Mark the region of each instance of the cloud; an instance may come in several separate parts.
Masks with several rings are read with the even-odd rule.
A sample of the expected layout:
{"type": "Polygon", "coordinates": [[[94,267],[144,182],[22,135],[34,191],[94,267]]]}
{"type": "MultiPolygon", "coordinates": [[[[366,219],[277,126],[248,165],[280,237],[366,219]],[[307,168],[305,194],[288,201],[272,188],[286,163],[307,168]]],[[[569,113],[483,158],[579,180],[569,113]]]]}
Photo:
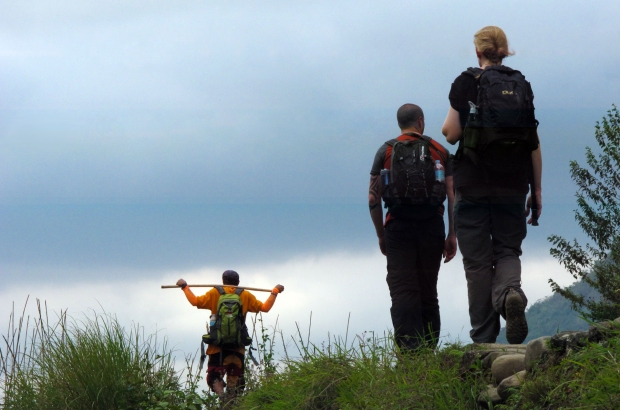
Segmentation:
{"type": "MultiPolygon", "coordinates": [[[[327,340],[328,335],[345,337],[349,326],[349,341],[355,335],[367,331],[382,335],[391,329],[389,292],[385,280],[385,258],[376,251],[368,253],[331,252],[294,258],[278,263],[211,265],[189,270],[170,270],[148,278],[134,279],[129,276],[107,281],[104,274],[99,281],[77,282],[73,284],[6,282],[0,291],[0,328],[6,328],[12,301],[19,311],[27,296],[44,300],[52,311],[68,310],[68,314],[76,319],[91,309],[115,314],[124,326],[139,323],[148,332],[160,331],[178,352],[179,361],[185,354],[192,354],[196,351],[208,317],[208,312],[195,309],[188,304],[182,292],[176,289],[162,290],[161,285],[173,285],[180,276],[192,283],[219,283],[222,270],[233,268],[240,273],[242,285],[271,289],[279,282],[286,287],[285,292],[279,296],[271,312],[263,316],[267,327],[277,325],[282,331],[289,349],[295,351],[290,338],[297,337],[297,325],[305,341],[310,330],[310,340],[318,345],[327,340]]],[[[468,344],[469,319],[467,312],[467,294],[466,283],[459,254],[453,262],[441,265],[438,286],[442,323],[441,337],[444,342],[458,340],[468,344]]],[[[540,258],[526,255],[523,259],[523,288],[531,303],[552,293],[545,281],[550,277],[566,286],[573,280],[556,262],[547,257],[540,258]]],[[[266,300],[268,293],[253,292],[261,300],[266,300]]],[[[278,352],[283,353],[281,340],[277,340],[278,352]]],[[[207,289],[195,288],[194,293],[200,294],[207,289]]],[[[34,314],[32,302],[29,313],[34,314]]]]}

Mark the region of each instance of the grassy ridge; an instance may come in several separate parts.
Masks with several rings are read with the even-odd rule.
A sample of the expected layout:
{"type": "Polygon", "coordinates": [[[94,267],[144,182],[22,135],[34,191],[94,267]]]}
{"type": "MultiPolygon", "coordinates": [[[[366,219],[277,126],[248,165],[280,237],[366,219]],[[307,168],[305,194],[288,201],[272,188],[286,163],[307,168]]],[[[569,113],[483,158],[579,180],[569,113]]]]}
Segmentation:
{"type": "Polygon", "coordinates": [[[362,409],[366,408],[379,409],[426,408],[431,409],[477,409],[476,398],[487,382],[481,372],[474,371],[463,378],[459,377],[458,365],[464,349],[455,345],[445,346],[437,352],[430,349],[423,350],[413,355],[402,355],[396,352],[390,337],[377,338],[372,335],[364,338],[359,335],[349,347],[341,340],[331,343],[325,348],[319,349],[314,346],[302,346],[301,358],[287,360],[285,370],[264,380],[262,384],[246,394],[240,404],[240,409],[362,409]]]}
{"type": "Polygon", "coordinates": [[[137,324],[128,331],[121,327],[114,316],[92,312],[79,320],[69,318],[63,312],[54,320],[50,320],[46,308],[37,301],[38,314],[35,318],[11,315],[8,332],[3,338],[4,345],[0,347],[0,407],[4,409],[39,409],[43,410],[66,409],[151,409],[167,408],[176,409],[200,409],[203,404],[215,403],[214,397],[197,394],[197,379],[190,377],[182,382],[181,375],[177,373],[165,340],[160,342],[155,335],[146,335],[137,324]]]}
{"type": "MultiPolygon", "coordinates": [[[[12,318],[0,349],[0,409],[148,409],[221,409],[217,398],[205,390],[204,373],[197,376],[192,360],[187,359],[187,372],[177,373],[165,341],[158,341],[156,335],[145,335],[138,325],[127,330],[121,327],[112,315],[91,313],[76,321],[61,313],[57,320],[49,321],[45,308],[40,305],[37,318],[12,318]]],[[[491,382],[489,374],[482,371],[478,362],[469,373],[461,374],[458,364],[466,348],[457,344],[422,350],[415,354],[401,355],[395,347],[390,336],[377,337],[373,334],[358,335],[352,341],[329,337],[327,343],[317,347],[303,340],[300,333],[294,341],[297,349],[293,357],[287,350],[279,368],[275,363],[273,354],[276,332],[267,333],[258,317],[259,334],[254,334],[258,345],[259,366],[248,363],[246,393],[234,404],[237,409],[478,409],[477,396],[491,382]]],[[[620,398],[620,333],[604,343],[595,344],[528,374],[522,389],[498,409],[548,409],[571,408],[617,409],[620,398]]]]}

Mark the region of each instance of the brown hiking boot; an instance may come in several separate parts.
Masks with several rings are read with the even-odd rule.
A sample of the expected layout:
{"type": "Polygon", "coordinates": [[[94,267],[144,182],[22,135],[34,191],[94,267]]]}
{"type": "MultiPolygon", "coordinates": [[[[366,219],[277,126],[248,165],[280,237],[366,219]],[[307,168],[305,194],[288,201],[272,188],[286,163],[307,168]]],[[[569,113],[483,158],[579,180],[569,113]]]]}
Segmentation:
{"type": "Polygon", "coordinates": [[[520,344],[524,341],[528,334],[528,327],[525,315],[525,303],[519,293],[513,289],[511,287],[506,296],[505,303],[506,325],[506,338],[509,344],[520,344]]]}

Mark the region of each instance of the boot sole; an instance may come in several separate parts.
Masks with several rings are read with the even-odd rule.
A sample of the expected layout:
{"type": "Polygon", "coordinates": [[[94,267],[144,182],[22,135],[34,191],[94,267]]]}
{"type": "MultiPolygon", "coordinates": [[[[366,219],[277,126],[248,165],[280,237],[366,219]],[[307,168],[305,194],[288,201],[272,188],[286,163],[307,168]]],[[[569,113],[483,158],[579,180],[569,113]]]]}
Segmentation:
{"type": "Polygon", "coordinates": [[[506,313],[506,337],[509,344],[520,344],[524,341],[528,334],[528,327],[525,315],[525,305],[520,295],[516,292],[507,296],[505,305],[506,313]]]}

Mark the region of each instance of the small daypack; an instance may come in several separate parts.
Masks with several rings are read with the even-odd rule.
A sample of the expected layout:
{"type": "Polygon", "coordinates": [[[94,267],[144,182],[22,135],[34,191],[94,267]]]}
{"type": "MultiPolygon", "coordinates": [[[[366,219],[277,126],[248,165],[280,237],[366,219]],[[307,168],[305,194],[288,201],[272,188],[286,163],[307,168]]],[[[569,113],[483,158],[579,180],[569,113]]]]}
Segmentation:
{"type": "Polygon", "coordinates": [[[465,157],[476,166],[482,168],[486,181],[527,181],[531,174],[531,152],[538,147],[537,129],[538,123],[534,114],[533,93],[530,84],[520,72],[504,66],[491,66],[483,70],[479,68],[470,68],[463,73],[474,77],[478,90],[477,101],[470,103],[471,110],[463,133],[463,140],[456,158],[465,157]]]}
{"type": "Polygon", "coordinates": [[[397,139],[390,140],[385,143],[392,147],[392,151],[389,184],[383,190],[383,199],[387,208],[396,205],[422,205],[426,204],[437,205],[442,204],[446,197],[445,183],[436,183],[434,161],[431,155],[431,150],[436,151],[442,160],[442,165],[445,166],[447,161],[446,154],[434,147],[429,136],[423,136],[414,139],[401,141],[397,139]]]}
{"type": "Polygon", "coordinates": [[[227,294],[222,286],[217,286],[216,288],[220,294],[217,305],[216,320],[214,325],[210,326],[209,334],[203,336],[203,342],[223,348],[234,348],[251,345],[251,340],[243,313],[240,295],[244,290],[243,288],[237,288],[233,294],[227,294]]]}

